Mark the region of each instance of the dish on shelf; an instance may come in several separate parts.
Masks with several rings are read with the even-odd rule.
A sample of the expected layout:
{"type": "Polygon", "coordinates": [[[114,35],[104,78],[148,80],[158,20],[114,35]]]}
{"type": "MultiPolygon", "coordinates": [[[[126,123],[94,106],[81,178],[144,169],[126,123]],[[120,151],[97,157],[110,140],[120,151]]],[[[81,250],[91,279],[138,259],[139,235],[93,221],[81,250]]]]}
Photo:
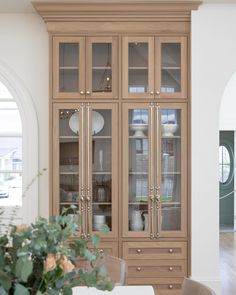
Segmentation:
{"type": "Polygon", "coordinates": [[[132,132],[133,131],[135,132],[133,136],[138,137],[143,137],[145,136],[144,131],[146,131],[148,127],[148,124],[142,124],[132,123],[134,124],[130,124],[130,128],[132,132]]]}
{"type": "Polygon", "coordinates": [[[178,127],[178,124],[162,124],[162,136],[174,136],[174,134],[178,129],[179,125],[178,127]]]}
{"type": "MultiPolygon", "coordinates": [[[[92,111],[92,133],[93,135],[98,133],[103,129],[104,125],[104,118],[100,113],[96,111],[92,111]]],[[[77,112],[72,115],[69,120],[69,126],[72,131],[77,134],[79,134],[79,113],[77,112]]]]}

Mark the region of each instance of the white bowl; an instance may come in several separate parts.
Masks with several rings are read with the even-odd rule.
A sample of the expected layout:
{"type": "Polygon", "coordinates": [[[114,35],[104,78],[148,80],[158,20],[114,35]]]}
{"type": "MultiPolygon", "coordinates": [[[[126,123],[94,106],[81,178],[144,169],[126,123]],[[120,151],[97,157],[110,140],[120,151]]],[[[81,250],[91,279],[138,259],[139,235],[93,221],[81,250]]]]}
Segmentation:
{"type": "Polygon", "coordinates": [[[162,136],[173,136],[174,134],[178,129],[178,124],[162,124],[162,136]]]}
{"type": "Polygon", "coordinates": [[[148,126],[147,124],[137,124],[133,123],[135,124],[130,124],[130,128],[132,131],[136,131],[135,132],[133,136],[138,137],[143,137],[146,135],[143,132],[147,130],[148,126]]]}
{"type": "Polygon", "coordinates": [[[105,215],[94,215],[94,223],[103,223],[101,224],[105,223],[105,215]]]}

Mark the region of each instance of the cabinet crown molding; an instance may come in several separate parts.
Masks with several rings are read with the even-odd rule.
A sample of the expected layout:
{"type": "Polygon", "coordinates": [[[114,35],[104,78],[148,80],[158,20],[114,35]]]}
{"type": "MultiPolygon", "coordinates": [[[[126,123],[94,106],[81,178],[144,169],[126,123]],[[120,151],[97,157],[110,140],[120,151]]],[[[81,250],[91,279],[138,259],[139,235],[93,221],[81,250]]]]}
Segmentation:
{"type": "Polygon", "coordinates": [[[190,21],[192,10],[197,10],[199,5],[201,4],[201,1],[146,1],[122,1],[112,2],[96,1],[89,2],[35,2],[31,2],[38,13],[39,13],[46,23],[51,22],[75,22],[100,21],[102,22],[107,21],[111,22],[122,21],[173,21],[190,21]]]}

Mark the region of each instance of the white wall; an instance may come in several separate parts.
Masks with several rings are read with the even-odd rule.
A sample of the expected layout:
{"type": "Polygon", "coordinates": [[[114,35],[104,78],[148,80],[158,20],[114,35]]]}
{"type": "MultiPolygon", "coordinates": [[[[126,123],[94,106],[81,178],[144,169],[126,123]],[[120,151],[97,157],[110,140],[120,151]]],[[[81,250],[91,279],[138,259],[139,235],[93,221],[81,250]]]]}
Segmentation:
{"type": "MultiPolygon", "coordinates": [[[[35,14],[0,14],[0,63],[4,65],[5,64],[8,69],[14,73],[14,78],[17,77],[30,95],[34,103],[38,118],[39,134],[39,168],[41,169],[48,166],[48,159],[49,157],[48,146],[48,83],[49,79],[48,66],[49,53],[48,36],[45,25],[40,17],[35,14]]],[[[39,215],[48,216],[49,209],[48,206],[48,173],[44,173],[44,175],[39,178],[39,215]]]]}
{"type": "Polygon", "coordinates": [[[228,81],[236,70],[236,60],[235,56],[236,48],[236,4],[210,4],[201,6],[198,11],[193,12],[192,31],[192,156],[192,198],[192,277],[199,280],[204,281],[218,290],[218,294],[220,294],[218,281],[219,279],[219,265],[218,261],[219,249],[219,243],[218,239],[219,233],[218,171],[219,112],[221,100],[228,81]]]}
{"type": "Polygon", "coordinates": [[[236,71],[232,76],[227,84],[227,85],[224,92],[220,109],[220,130],[236,130],[236,71]]]}
{"type": "MultiPolygon", "coordinates": [[[[236,17],[236,5],[232,4],[210,4],[201,6],[198,11],[193,12],[192,33],[192,152],[193,156],[192,161],[192,277],[212,285],[215,289],[219,289],[219,271],[218,256],[219,252],[218,229],[219,216],[218,199],[218,147],[219,113],[220,104],[224,89],[229,79],[236,70],[236,17]]],[[[8,15],[2,14],[0,18],[0,59],[10,66],[20,78],[31,94],[38,115],[39,125],[39,149],[40,153],[39,168],[48,167],[48,54],[48,37],[44,23],[39,16],[30,14],[8,15]]],[[[48,178],[45,174],[40,180],[39,190],[40,202],[40,215],[48,216],[48,178]]]]}

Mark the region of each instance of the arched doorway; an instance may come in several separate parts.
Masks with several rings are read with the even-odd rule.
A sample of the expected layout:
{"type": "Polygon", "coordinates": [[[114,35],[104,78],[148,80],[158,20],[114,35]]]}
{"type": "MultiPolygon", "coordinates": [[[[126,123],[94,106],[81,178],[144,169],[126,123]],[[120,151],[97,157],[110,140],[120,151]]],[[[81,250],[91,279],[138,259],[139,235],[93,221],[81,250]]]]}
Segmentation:
{"type": "MultiPolygon", "coordinates": [[[[22,171],[19,176],[22,176],[22,192],[24,192],[31,181],[38,173],[38,129],[37,116],[32,101],[31,97],[23,83],[17,75],[6,65],[0,62],[0,81],[3,86],[10,97],[9,98],[17,107],[19,114],[22,127],[22,171]]],[[[37,178],[27,191],[27,193],[22,197],[21,204],[18,201],[18,204],[14,203],[11,205],[21,205],[14,216],[14,223],[29,223],[35,220],[38,215],[38,182],[37,178]]],[[[7,224],[12,215],[12,207],[6,204],[3,217],[6,224],[7,224]]],[[[19,186],[20,179],[15,179],[19,186]]]]}
{"type": "Polygon", "coordinates": [[[235,191],[236,185],[234,179],[235,157],[234,148],[235,150],[236,130],[236,112],[235,114],[236,106],[236,71],[230,79],[226,86],[223,96],[220,109],[220,124],[219,128],[220,132],[220,140],[219,163],[219,170],[221,174],[219,179],[220,191],[220,203],[219,207],[220,211],[220,229],[224,231],[231,231],[236,230],[236,217],[235,219],[236,211],[236,196],[235,191]]]}

